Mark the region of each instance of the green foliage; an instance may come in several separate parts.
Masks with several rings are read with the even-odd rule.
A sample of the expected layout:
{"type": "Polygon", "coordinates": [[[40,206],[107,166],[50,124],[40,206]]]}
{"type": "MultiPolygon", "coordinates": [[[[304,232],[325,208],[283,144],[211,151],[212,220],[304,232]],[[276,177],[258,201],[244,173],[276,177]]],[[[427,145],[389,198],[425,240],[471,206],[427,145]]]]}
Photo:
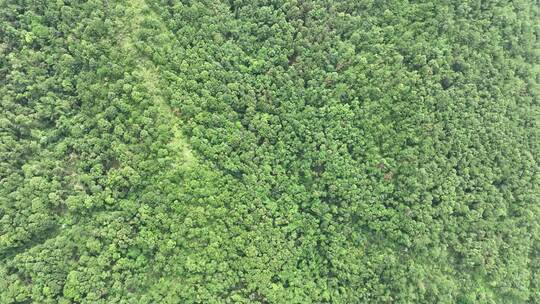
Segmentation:
{"type": "Polygon", "coordinates": [[[533,1],[206,1],[110,1],[94,0],[24,1],[6,0],[0,4],[0,303],[540,303],[540,131],[539,6],[533,1]]]}

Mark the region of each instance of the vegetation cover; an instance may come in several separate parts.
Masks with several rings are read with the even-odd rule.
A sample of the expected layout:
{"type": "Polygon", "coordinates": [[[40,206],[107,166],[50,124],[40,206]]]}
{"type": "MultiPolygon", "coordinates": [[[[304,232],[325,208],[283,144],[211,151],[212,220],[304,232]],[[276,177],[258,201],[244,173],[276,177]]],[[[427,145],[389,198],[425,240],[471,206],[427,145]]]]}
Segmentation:
{"type": "Polygon", "coordinates": [[[161,0],[1,0],[0,13],[0,303],[540,303],[540,7],[536,0],[450,0],[446,1],[366,0],[161,0]]]}

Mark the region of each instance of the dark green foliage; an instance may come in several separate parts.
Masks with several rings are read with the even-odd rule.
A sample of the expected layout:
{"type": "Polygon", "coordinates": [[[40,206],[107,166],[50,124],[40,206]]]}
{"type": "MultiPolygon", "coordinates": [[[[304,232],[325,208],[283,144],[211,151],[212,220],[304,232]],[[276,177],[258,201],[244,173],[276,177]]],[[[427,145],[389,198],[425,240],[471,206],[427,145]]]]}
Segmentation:
{"type": "Polygon", "coordinates": [[[540,303],[540,168],[539,5],[534,1],[145,1],[101,1],[6,1],[0,4],[0,303],[540,303]]]}

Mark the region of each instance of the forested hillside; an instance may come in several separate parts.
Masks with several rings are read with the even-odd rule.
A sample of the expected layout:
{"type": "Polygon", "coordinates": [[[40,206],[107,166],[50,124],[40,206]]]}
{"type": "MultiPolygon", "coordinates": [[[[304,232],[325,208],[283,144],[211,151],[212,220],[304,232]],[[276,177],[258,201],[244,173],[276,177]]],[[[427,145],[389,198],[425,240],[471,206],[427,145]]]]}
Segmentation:
{"type": "Polygon", "coordinates": [[[535,0],[368,1],[364,0],[118,0],[0,0],[0,303],[540,303],[540,4],[535,0]]]}

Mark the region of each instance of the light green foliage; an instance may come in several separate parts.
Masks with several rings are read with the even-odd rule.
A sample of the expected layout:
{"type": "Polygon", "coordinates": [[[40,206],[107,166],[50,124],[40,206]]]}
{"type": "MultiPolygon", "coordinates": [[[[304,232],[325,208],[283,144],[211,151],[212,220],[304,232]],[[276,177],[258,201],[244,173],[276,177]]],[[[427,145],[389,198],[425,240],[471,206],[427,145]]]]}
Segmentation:
{"type": "Polygon", "coordinates": [[[69,0],[49,1],[0,1],[0,303],[540,303],[540,132],[539,5],[534,1],[327,1],[314,0],[146,1],[69,0]]]}

